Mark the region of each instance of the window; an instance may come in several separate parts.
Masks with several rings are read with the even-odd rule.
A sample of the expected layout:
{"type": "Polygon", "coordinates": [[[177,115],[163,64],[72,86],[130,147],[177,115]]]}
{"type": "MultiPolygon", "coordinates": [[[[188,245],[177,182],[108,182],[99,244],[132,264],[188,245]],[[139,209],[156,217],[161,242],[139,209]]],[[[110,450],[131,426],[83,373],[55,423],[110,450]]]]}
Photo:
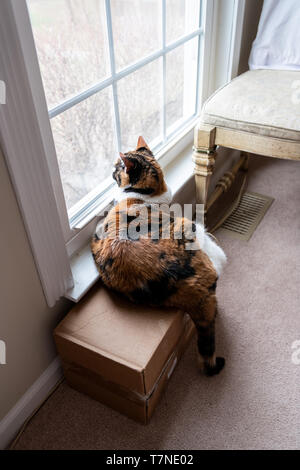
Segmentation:
{"type": "Polygon", "coordinates": [[[78,221],[78,216],[87,213],[112,185],[111,171],[119,151],[126,151],[135,147],[137,135],[143,135],[155,153],[160,151],[194,119],[198,111],[198,94],[200,75],[201,39],[202,35],[201,18],[201,0],[27,0],[47,103],[64,195],[71,227],[78,221]]]}

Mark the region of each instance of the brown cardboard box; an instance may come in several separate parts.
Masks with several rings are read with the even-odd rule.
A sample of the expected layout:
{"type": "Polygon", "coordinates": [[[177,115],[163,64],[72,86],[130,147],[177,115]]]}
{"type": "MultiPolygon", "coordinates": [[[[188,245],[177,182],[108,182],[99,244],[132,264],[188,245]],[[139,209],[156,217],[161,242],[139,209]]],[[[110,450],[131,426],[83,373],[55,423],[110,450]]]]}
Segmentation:
{"type": "Polygon", "coordinates": [[[155,309],[150,307],[134,305],[122,297],[108,291],[98,283],[81,302],[74,307],[54,331],[54,337],[62,362],[67,382],[76,389],[116,409],[130,417],[144,423],[148,422],[165,386],[194,331],[192,323],[188,316],[174,309],[155,309]]]}

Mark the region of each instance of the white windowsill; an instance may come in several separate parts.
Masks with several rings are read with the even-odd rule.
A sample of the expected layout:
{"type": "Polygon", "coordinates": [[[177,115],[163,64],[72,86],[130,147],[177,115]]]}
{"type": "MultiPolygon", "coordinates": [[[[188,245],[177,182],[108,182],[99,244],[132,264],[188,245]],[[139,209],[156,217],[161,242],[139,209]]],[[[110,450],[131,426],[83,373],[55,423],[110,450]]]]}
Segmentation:
{"type": "MultiPolygon", "coordinates": [[[[95,283],[100,277],[88,244],[81,249],[73,254],[71,258],[71,266],[74,282],[74,287],[66,292],[65,297],[75,302],[79,301],[95,283]]],[[[174,197],[193,176],[192,145],[188,144],[185,149],[176,156],[164,169],[165,178],[167,183],[171,189],[174,197]]]]}

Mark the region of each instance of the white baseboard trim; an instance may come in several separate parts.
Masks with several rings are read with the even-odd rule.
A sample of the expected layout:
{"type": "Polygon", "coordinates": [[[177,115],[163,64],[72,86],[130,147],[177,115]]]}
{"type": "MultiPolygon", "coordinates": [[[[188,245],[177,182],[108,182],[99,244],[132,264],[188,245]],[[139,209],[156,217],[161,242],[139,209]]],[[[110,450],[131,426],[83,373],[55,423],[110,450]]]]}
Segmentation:
{"type": "Polygon", "coordinates": [[[43,373],[33,384],[16,404],[0,422],[0,449],[2,450],[6,448],[14,438],[26,420],[33,412],[45,399],[51,390],[62,376],[62,369],[59,357],[56,357],[46,370],[43,373]]]}

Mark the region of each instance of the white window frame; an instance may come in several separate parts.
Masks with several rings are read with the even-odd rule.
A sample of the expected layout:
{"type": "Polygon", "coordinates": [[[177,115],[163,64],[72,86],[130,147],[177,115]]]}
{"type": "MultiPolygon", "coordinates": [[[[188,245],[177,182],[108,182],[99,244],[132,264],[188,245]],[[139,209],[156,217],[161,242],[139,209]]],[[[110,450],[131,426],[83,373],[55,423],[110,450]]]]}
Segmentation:
{"type": "MultiPolygon", "coordinates": [[[[25,0],[1,0],[0,7],[0,79],[5,82],[7,90],[7,101],[5,105],[0,105],[0,138],[23,217],[47,301],[50,306],[71,287],[77,280],[72,278],[69,257],[88,242],[103,209],[111,204],[113,197],[113,187],[102,196],[95,194],[94,204],[89,206],[89,210],[70,228],[68,214],[64,197],[44,91],[27,8],[25,0]]],[[[165,93],[163,93],[163,127],[164,145],[156,155],[164,169],[188,144],[192,147],[193,131],[197,116],[203,102],[213,90],[214,50],[216,42],[215,36],[220,4],[219,0],[202,0],[201,27],[171,44],[166,45],[164,29],[161,49],[119,72],[115,72],[112,48],[110,53],[112,76],[107,79],[113,87],[117,80],[161,56],[165,67],[166,53],[193,38],[198,37],[198,59],[197,99],[195,115],[191,117],[174,139],[167,142],[165,124],[165,93]]],[[[229,35],[233,40],[226,65],[226,80],[230,80],[235,73],[236,55],[232,53],[233,47],[238,48],[241,34],[240,22],[243,15],[244,0],[222,0],[231,10],[232,22],[229,35]]],[[[56,115],[63,108],[56,107],[50,111],[50,117],[56,115]]],[[[162,12],[164,25],[166,12],[165,0],[162,0],[162,12]]],[[[104,86],[103,81],[96,89],[89,89],[90,96],[104,86]]],[[[111,17],[107,14],[108,28],[111,28],[111,17]]],[[[74,104],[67,100],[62,106],[74,104]]],[[[105,0],[110,12],[109,0],[105,0]]],[[[118,141],[120,146],[120,133],[118,133],[118,141]]],[[[165,89],[165,77],[162,83],[165,89]]]]}
{"type": "MultiPolygon", "coordinates": [[[[162,67],[162,106],[161,104],[162,140],[152,149],[157,157],[159,158],[166,153],[166,145],[173,140],[182,129],[186,130],[190,123],[194,122],[199,110],[199,101],[197,97],[194,107],[194,113],[178,125],[171,134],[167,135],[166,122],[166,54],[183,45],[194,38],[198,38],[197,96],[198,94],[201,71],[199,64],[202,42],[204,16],[204,12],[202,6],[206,3],[200,0],[198,27],[190,33],[184,35],[171,43],[166,44],[166,0],[161,0],[162,30],[162,35],[161,48],[132,64],[116,72],[111,9],[110,0],[105,0],[105,7],[107,34],[109,47],[110,65],[111,74],[103,80],[79,93],[65,100],[60,104],[49,110],[49,118],[51,119],[85,100],[108,87],[112,87],[116,137],[118,152],[122,151],[121,146],[121,130],[117,91],[117,85],[120,80],[128,76],[136,71],[162,57],[163,64],[162,67]]],[[[94,216],[97,206],[103,206],[103,201],[107,200],[108,191],[114,184],[111,178],[108,178],[91,192],[84,197],[68,211],[70,225],[70,229],[65,231],[65,239],[68,244],[80,229],[81,230],[94,216]]],[[[65,219],[66,208],[63,202],[64,196],[59,174],[56,170],[54,177],[59,179],[55,183],[56,189],[59,193],[61,219],[65,219]]],[[[51,151],[52,161],[51,166],[57,166],[57,157],[51,151]]]]}

